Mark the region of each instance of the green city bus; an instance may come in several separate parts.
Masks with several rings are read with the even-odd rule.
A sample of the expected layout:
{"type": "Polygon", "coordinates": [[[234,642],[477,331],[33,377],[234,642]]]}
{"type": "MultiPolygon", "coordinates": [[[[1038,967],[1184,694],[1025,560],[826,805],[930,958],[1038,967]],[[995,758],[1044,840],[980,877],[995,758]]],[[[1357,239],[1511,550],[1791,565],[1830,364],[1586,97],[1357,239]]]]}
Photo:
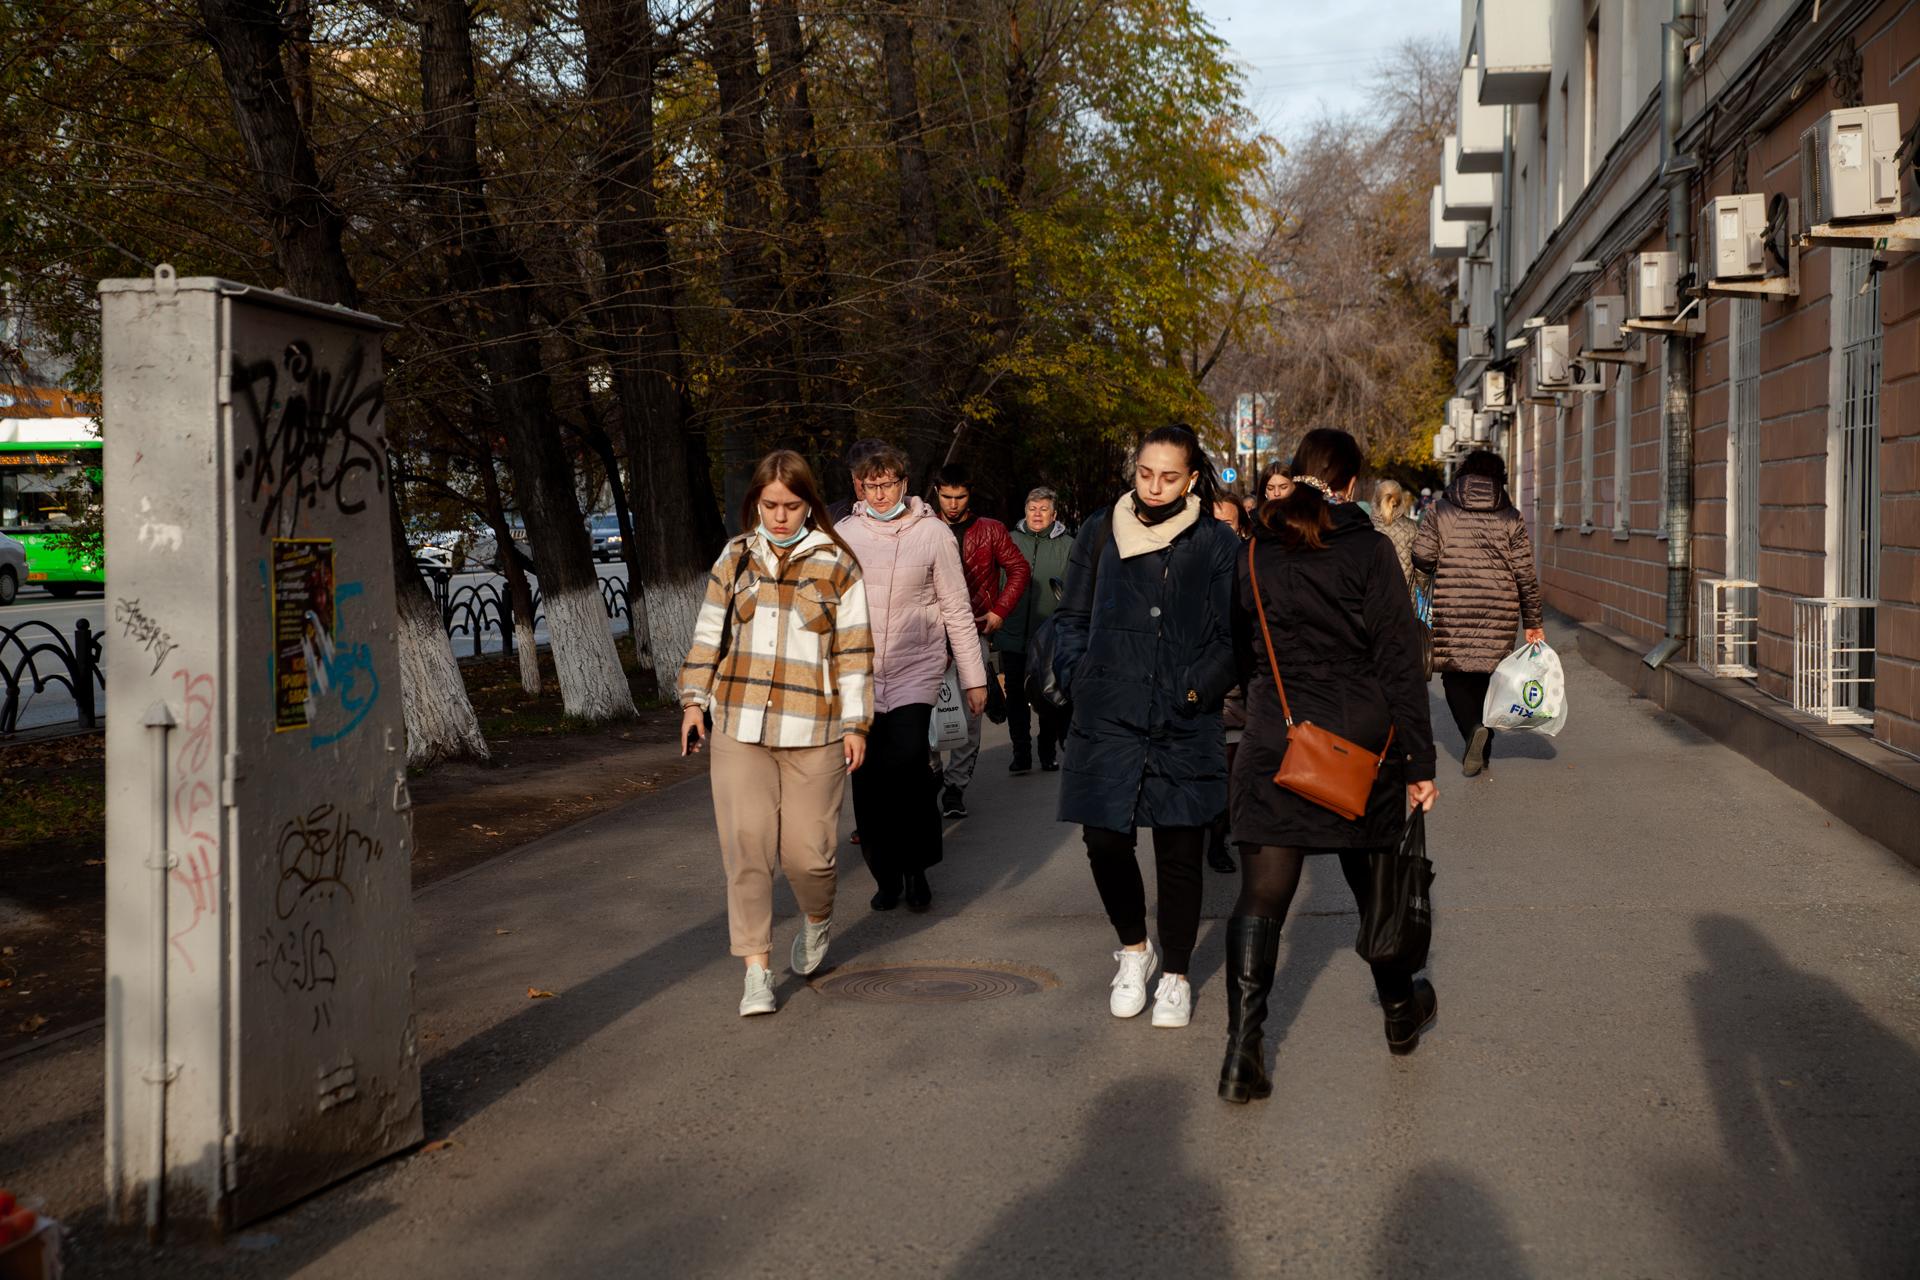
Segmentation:
{"type": "Polygon", "coordinates": [[[42,585],[54,596],[67,599],[86,587],[104,584],[104,565],[100,560],[74,554],[60,535],[81,528],[88,514],[77,507],[98,502],[102,484],[102,444],[86,418],[0,419],[0,531],[20,541],[26,550],[28,583],[42,585]]]}

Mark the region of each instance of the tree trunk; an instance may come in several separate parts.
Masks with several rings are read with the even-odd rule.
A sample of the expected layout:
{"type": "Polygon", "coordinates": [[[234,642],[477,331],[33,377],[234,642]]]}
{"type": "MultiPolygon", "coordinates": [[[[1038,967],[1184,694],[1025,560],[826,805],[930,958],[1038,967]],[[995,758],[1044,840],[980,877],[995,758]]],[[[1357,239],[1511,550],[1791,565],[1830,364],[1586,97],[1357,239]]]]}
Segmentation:
{"type": "Polygon", "coordinates": [[[823,232],[822,169],[805,65],[805,42],[796,0],[762,0],[761,15],[769,56],[768,94],[774,106],[774,136],[785,208],[786,239],[790,246],[782,311],[797,319],[793,337],[805,421],[801,425],[808,456],[824,459],[833,451],[832,442],[845,440],[851,433],[852,419],[845,379],[841,373],[842,341],[834,316],[829,257],[823,232]]]}
{"type": "Polygon", "coordinates": [[[530,585],[523,566],[514,551],[510,527],[500,489],[491,442],[487,441],[486,456],[481,460],[480,469],[489,522],[495,533],[495,540],[508,590],[514,644],[523,691],[530,697],[539,697],[543,686],[536,639],[536,617],[530,585]]]}
{"type": "Polygon", "coordinates": [[[724,229],[720,287],[731,305],[729,345],[738,375],[729,395],[720,397],[726,455],[723,513],[731,525],[743,501],[754,464],[767,445],[787,439],[799,392],[791,371],[792,339],[780,306],[779,270],[772,243],[771,215],[765,188],[771,177],[763,126],[764,95],[757,57],[751,0],[713,0],[708,32],[720,111],[719,144],[724,229]]]}
{"type": "Polygon", "coordinates": [[[601,424],[588,399],[583,398],[582,438],[598,457],[606,471],[608,486],[621,532],[623,559],[628,571],[627,588],[629,633],[637,662],[646,670],[652,671],[653,657],[645,596],[637,570],[638,551],[627,487],[621,473],[620,462],[611,437],[601,424]]]}
{"type": "Polygon", "coordinates": [[[911,10],[905,0],[887,0],[879,14],[887,98],[887,130],[894,152],[898,191],[898,214],[905,249],[897,295],[897,309],[905,342],[910,453],[919,472],[929,472],[940,454],[944,433],[939,409],[937,347],[933,327],[935,299],[925,280],[935,268],[937,220],[918,91],[911,10]]]}
{"type": "Polygon", "coordinates": [[[418,163],[424,203],[434,212],[446,243],[447,272],[461,298],[473,338],[482,347],[494,417],[505,432],[517,506],[525,523],[544,602],[553,661],[566,712],[590,721],[634,714],[630,688],[607,626],[585,526],[574,492],[572,468],[551,415],[550,387],[531,319],[529,273],[488,210],[477,145],[478,113],[469,9],[465,0],[423,0],[417,5],[426,147],[418,163]]]}
{"type": "MultiPolygon", "coordinates": [[[[277,259],[292,291],[313,300],[357,308],[360,293],[342,247],[343,216],[320,186],[312,150],[288,85],[276,6],[263,0],[200,0],[207,38],[218,56],[238,128],[267,205],[277,259]]],[[[439,613],[414,561],[389,471],[386,482],[398,626],[396,630],[409,765],[423,765],[450,758],[490,757],[439,613]]]]}
{"type": "Polygon", "coordinates": [[[724,536],[703,439],[691,433],[674,307],[675,295],[665,228],[658,212],[653,104],[656,36],[645,0],[581,0],[591,112],[600,143],[592,156],[597,238],[604,274],[597,320],[608,348],[632,478],[630,495],[644,523],[637,530],[640,574],[630,586],[638,597],[644,583],[677,583],[707,572],[724,536]]]}

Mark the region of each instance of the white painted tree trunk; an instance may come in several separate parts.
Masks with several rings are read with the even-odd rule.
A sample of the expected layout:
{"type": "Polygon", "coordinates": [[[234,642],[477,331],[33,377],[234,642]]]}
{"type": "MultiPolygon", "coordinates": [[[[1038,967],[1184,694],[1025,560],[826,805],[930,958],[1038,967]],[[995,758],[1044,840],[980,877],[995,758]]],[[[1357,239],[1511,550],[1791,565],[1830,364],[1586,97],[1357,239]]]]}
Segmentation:
{"type": "Polygon", "coordinates": [[[426,592],[397,592],[397,642],[409,766],[423,766],[454,758],[488,759],[490,755],[437,609],[426,592]]]}
{"type": "Polygon", "coordinates": [[[629,616],[629,635],[634,648],[637,665],[645,669],[654,669],[660,697],[673,700],[673,690],[660,680],[655,661],[648,595],[644,588],[636,585],[628,590],[629,616]]]}
{"type": "Polygon", "coordinates": [[[566,713],[583,720],[603,720],[636,714],[626,673],[621,665],[598,586],[590,587],[546,594],[543,601],[552,658],[566,713]]]}
{"type": "Polygon", "coordinates": [[[535,636],[535,629],[531,619],[523,620],[516,618],[514,624],[514,637],[523,692],[530,697],[538,697],[542,690],[542,674],[540,668],[535,636]]]}
{"type": "Polygon", "coordinates": [[[647,608],[650,625],[654,670],[663,698],[677,702],[679,672],[691,645],[699,610],[705,595],[707,576],[703,574],[674,583],[655,584],[646,588],[647,608]]]}

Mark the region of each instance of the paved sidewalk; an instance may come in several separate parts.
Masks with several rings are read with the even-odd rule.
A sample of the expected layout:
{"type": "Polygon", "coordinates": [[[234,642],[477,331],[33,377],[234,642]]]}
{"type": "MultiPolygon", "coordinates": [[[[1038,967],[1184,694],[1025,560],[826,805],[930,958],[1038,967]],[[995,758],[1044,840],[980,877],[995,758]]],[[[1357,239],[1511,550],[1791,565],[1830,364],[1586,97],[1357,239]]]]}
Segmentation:
{"type": "MultiPolygon", "coordinates": [[[[1194,1026],[1176,1033],[1106,1014],[1112,946],[1075,833],[1053,822],[1054,775],[1007,776],[1005,737],[990,743],[925,916],[872,914],[857,850],[844,845],[834,962],[995,962],[1057,977],[1036,993],[946,1005],[866,1003],[782,979],[778,1016],[738,1020],[707,789],[699,779],[594,819],[422,894],[417,933],[429,1135],[458,1145],[396,1161],[263,1224],[237,1244],[152,1255],[82,1235],[80,1275],[999,1277],[1088,1275],[1915,1276],[1920,1268],[1920,874],[1764,773],[1591,670],[1559,635],[1573,717],[1558,742],[1503,737],[1490,778],[1467,781],[1446,761],[1433,823],[1441,1023],[1411,1059],[1388,1056],[1337,866],[1313,865],[1285,939],[1271,1031],[1278,1034],[1275,1098],[1239,1109],[1214,1098],[1224,1019],[1219,965],[1233,879],[1210,873],[1194,1026]]],[[[0,1165],[16,1185],[50,1187],[65,1217],[98,1200],[97,1035],[0,1067],[0,1165]]],[[[782,889],[776,959],[795,927],[782,889]]]]}

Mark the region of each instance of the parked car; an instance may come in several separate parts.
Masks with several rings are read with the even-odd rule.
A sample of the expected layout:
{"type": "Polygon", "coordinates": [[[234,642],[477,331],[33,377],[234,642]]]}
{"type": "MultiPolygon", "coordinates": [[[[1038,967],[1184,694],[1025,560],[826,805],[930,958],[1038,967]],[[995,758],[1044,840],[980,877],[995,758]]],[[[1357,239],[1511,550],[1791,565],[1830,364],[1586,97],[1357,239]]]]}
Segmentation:
{"type": "Polygon", "coordinates": [[[10,605],[17,595],[20,585],[27,580],[28,572],[24,545],[20,541],[0,533],[0,606],[10,605]]]}
{"type": "Polygon", "coordinates": [[[622,558],[624,550],[623,538],[617,514],[603,514],[589,517],[588,528],[592,544],[592,556],[599,561],[616,561],[622,558]]]}

